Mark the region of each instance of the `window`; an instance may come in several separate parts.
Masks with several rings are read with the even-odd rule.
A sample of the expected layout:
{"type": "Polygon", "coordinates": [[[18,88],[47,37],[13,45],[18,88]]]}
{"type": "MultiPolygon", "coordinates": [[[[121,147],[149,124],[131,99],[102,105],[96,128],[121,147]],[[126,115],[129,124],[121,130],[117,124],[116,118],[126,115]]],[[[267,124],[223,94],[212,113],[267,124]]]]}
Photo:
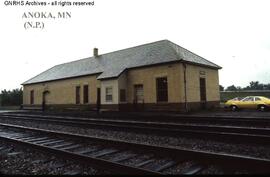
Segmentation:
{"type": "Polygon", "coordinates": [[[242,100],[243,101],[253,101],[253,97],[247,97],[242,100]]]}
{"type": "Polygon", "coordinates": [[[145,101],[144,100],[143,85],[141,84],[137,84],[139,85],[134,85],[135,97],[134,95],[135,101],[136,103],[140,103],[141,101],[141,103],[145,101]]]}
{"type": "Polygon", "coordinates": [[[80,86],[76,86],[76,104],[80,104],[80,86]]]}
{"type": "Polygon", "coordinates": [[[107,87],[106,90],[106,102],[108,102],[112,101],[112,91],[113,93],[112,87],[107,87]]]}
{"type": "Polygon", "coordinates": [[[261,99],[257,97],[255,97],[255,101],[261,101],[261,99]]]}
{"type": "Polygon", "coordinates": [[[126,100],[126,90],[124,89],[120,89],[120,102],[125,102],[126,100]]]}
{"type": "Polygon", "coordinates": [[[34,104],[34,90],[31,90],[30,93],[30,104],[34,104]]]}
{"type": "Polygon", "coordinates": [[[83,96],[83,103],[85,104],[89,102],[89,94],[88,96],[89,90],[88,85],[84,85],[83,90],[84,95],[83,96]]]}
{"type": "Polygon", "coordinates": [[[157,96],[157,102],[167,102],[168,100],[168,90],[167,77],[163,77],[161,78],[157,78],[156,80],[157,96]]]}

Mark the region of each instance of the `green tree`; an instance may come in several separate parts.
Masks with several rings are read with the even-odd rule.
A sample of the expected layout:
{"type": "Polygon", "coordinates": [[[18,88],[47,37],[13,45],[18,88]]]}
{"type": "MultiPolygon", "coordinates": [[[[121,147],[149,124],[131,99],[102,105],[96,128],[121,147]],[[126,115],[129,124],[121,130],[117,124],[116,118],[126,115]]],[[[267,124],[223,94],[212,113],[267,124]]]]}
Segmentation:
{"type": "Polygon", "coordinates": [[[2,106],[13,106],[20,105],[22,104],[23,94],[22,88],[18,89],[8,90],[8,91],[5,89],[1,91],[0,98],[1,103],[0,104],[2,106]]]}
{"type": "Polygon", "coordinates": [[[265,84],[264,86],[264,90],[270,90],[270,82],[269,84],[265,84]]]}
{"type": "Polygon", "coordinates": [[[221,85],[219,85],[219,91],[224,91],[224,87],[221,85]]]}
{"type": "Polygon", "coordinates": [[[237,91],[237,88],[233,85],[229,86],[226,88],[226,91],[237,91]]]}
{"type": "Polygon", "coordinates": [[[264,84],[259,83],[259,81],[251,81],[249,86],[245,87],[244,90],[264,90],[264,84]]]}

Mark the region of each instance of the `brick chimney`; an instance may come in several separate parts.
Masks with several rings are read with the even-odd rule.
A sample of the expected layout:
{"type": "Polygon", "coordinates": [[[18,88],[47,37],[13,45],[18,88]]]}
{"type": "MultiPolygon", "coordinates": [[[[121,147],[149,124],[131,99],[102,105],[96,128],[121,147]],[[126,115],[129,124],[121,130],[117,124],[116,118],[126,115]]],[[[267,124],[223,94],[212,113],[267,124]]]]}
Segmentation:
{"type": "Polygon", "coordinates": [[[94,48],[93,51],[93,55],[94,57],[98,57],[98,48],[94,48]]]}

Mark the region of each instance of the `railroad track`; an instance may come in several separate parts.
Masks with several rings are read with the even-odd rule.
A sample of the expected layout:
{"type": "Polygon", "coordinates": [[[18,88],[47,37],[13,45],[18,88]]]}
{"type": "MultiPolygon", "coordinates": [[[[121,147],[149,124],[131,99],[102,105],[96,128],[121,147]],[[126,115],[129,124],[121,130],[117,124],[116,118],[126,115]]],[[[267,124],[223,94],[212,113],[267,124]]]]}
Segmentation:
{"type": "Polygon", "coordinates": [[[0,115],[8,115],[29,117],[46,118],[60,118],[68,120],[72,119],[73,121],[74,119],[81,120],[100,120],[123,121],[131,121],[154,122],[167,122],[176,123],[198,123],[203,124],[203,123],[207,124],[211,123],[212,124],[233,125],[242,125],[265,126],[263,127],[268,126],[270,127],[270,114],[268,117],[240,116],[229,116],[220,115],[216,116],[212,115],[205,116],[207,115],[179,115],[157,116],[139,116],[135,117],[134,115],[131,117],[128,116],[124,117],[122,115],[118,117],[117,115],[113,116],[109,116],[106,114],[101,114],[101,115],[97,117],[97,115],[91,117],[85,117],[65,115],[55,115],[40,113],[40,114],[35,112],[35,114],[26,112],[22,112],[20,113],[0,113],[0,115]]]}
{"type": "Polygon", "coordinates": [[[138,131],[146,133],[153,133],[161,135],[184,136],[182,135],[192,136],[196,135],[196,136],[204,138],[221,138],[224,140],[242,142],[253,143],[270,144],[270,128],[258,128],[235,126],[208,125],[204,125],[196,124],[197,125],[179,123],[150,121],[141,121],[119,120],[104,119],[90,118],[80,118],[57,116],[32,115],[18,114],[1,114],[0,118],[19,120],[23,120],[43,122],[72,126],[87,127],[95,127],[102,128],[106,127],[120,130],[133,131],[138,131]]]}
{"type": "Polygon", "coordinates": [[[255,158],[244,156],[235,155],[192,150],[168,147],[149,145],[109,139],[66,133],[55,131],[51,131],[7,124],[0,124],[0,139],[3,141],[8,141],[14,143],[18,143],[53,154],[64,159],[71,159],[79,162],[83,164],[88,164],[97,168],[105,169],[112,172],[114,174],[150,174],[154,175],[161,174],[198,174],[212,166],[217,166],[226,174],[231,174],[243,170],[248,173],[262,174],[269,173],[270,163],[270,159],[255,158]]]}

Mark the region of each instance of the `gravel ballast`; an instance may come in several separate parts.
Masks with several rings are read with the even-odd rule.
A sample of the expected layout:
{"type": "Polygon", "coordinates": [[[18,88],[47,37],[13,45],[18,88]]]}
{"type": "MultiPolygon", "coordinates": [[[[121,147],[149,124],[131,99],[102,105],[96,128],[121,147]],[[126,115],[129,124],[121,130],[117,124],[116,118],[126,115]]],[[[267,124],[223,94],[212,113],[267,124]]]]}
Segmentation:
{"type": "Polygon", "coordinates": [[[84,165],[80,165],[75,162],[68,160],[64,159],[60,159],[56,157],[51,154],[44,153],[39,151],[35,151],[32,149],[26,148],[23,146],[17,146],[19,145],[14,146],[13,144],[0,141],[0,174],[13,175],[53,175],[74,174],[91,175],[106,174],[110,174],[101,170],[97,170],[89,166],[84,165]]]}
{"type": "MultiPolygon", "coordinates": [[[[270,150],[269,145],[262,145],[240,144],[241,143],[235,144],[222,142],[222,140],[218,141],[210,140],[206,140],[195,138],[180,137],[160,136],[152,134],[145,134],[138,132],[119,131],[107,129],[97,129],[74,127],[71,126],[57,125],[49,123],[42,123],[28,121],[24,121],[1,119],[0,122],[3,123],[8,123],[12,124],[45,129],[57,131],[70,132],[70,133],[86,135],[104,138],[110,138],[118,140],[123,140],[131,142],[148,144],[155,145],[167,146],[206,151],[222,153],[234,154],[239,155],[246,155],[251,157],[255,157],[264,158],[270,159],[270,150]]],[[[201,172],[203,174],[222,174],[222,171],[215,167],[211,167],[201,172]]],[[[179,165],[179,168],[174,168],[167,171],[169,173],[178,173],[183,171],[184,166],[179,165]]],[[[39,170],[34,170],[34,172],[27,172],[27,174],[52,174],[47,171],[49,170],[45,167],[46,171],[43,173],[39,170]]],[[[53,174],[64,174],[64,171],[57,171],[53,174]]],[[[135,157],[134,161],[126,162],[132,164],[136,161],[139,161],[135,157]]],[[[4,171],[4,174],[11,174],[7,172],[13,169],[8,169],[10,170],[4,171]]],[[[75,175],[78,170],[72,168],[75,175]]],[[[90,174],[96,174],[97,172],[92,173],[90,169],[90,174]]],[[[14,168],[21,169],[15,165],[16,166],[14,168]]],[[[27,162],[25,162],[19,162],[23,164],[27,162]]],[[[190,162],[191,165],[194,162],[190,162]]],[[[80,166],[76,167],[80,169],[80,166]]],[[[85,172],[84,174],[89,172],[85,172]]],[[[239,172],[240,174],[243,172],[239,172]]],[[[27,157],[24,158],[27,159],[27,157]]]]}
{"type": "Polygon", "coordinates": [[[69,126],[57,125],[46,123],[48,124],[25,121],[0,120],[1,123],[8,123],[12,124],[32,127],[44,129],[60,131],[73,133],[92,136],[97,137],[106,138],[110,138],[118,140],[123,140],[131,142],[136,142],[148,144],[176,147],[185,148],[195,150],[201,150],[213,152],[217,152],[234,154],[241,155],[247,155],[253,157],[266,158],[270,159],[270,150],[269,145],[261,145],[243,144],[237,143],[239,144],[231,144],[222,142],[222,138],[220,141],[214,141],[210,139],[208,140],[193,138],[181,137],[159,136],[152,134],[144,134],[139,132],[133,133],[134,132],[118,131],[112,130],[106,129],[106,130],[75,127],[69,126]]]}

